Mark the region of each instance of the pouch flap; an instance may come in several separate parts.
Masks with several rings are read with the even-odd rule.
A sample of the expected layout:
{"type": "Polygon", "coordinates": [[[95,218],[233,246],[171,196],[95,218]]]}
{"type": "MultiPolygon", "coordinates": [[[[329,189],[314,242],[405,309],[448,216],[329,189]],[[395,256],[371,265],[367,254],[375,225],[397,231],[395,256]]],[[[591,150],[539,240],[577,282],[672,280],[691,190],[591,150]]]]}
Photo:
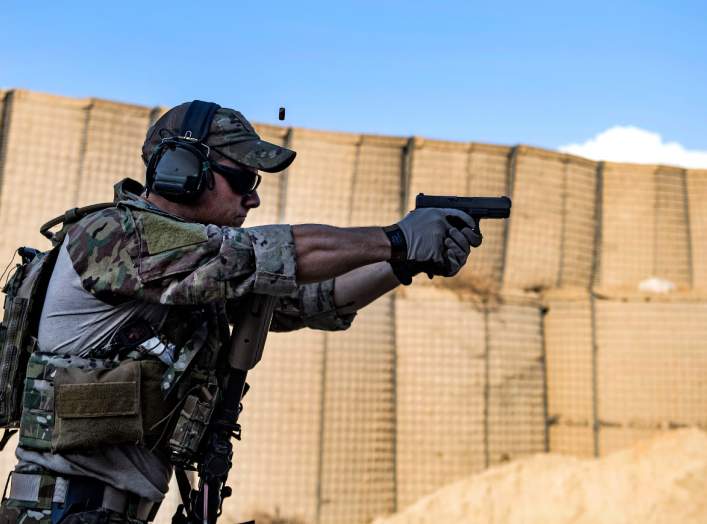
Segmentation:
{"type": "Polygon", "coordinates": [[[106,383],[84,384],[68,384],[59,386],[58,402],[56,407],[57,415],[63,418],[86,418],[131,415],[136,415],[138,411],[139,388],[137,382],[110,382],[106,383]]]}
{"type": "Polygon", "coordinates": [[[57,369],[57,374],[55,380],[55,407],[57,416],[63,418],[87,418],[121,416],[133,416],[139,414],[140,404],[140,367],[136,365],[123,365],[111,370],[85,370],[73,368],[57,369]]]}

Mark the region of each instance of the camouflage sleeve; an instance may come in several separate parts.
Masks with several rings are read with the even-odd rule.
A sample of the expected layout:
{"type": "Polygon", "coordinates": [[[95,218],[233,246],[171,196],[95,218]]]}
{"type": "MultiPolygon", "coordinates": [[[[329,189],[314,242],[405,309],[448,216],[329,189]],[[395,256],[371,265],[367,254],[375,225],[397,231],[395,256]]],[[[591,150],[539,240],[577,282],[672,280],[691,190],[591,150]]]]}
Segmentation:
{"type": "Polygon", "coordinates": [[[121,208],[111,208],[86,217],[68,231],[68,248],[74,267],[81,278],[84,288],[102,300],[111,303],[135,299],[164,304],[202,304],[236,298],[252,292],[278,296],[290,295],[298,289],[295,278],[296,266],[294,243],[290,225],[277,225],[248,228],[233,228],[184,222],[154,212],[121,208]]]}
{"type": "Polygon", "coordinates": [[[300,286],[296,293],[290,296],[279,298],[271,326],[271,331],[291,331],[305,327],[321,330],[333,331],[349,329],[357,313],[347,314],[339,313],[334,302],[334,294],[335,280],[331,279],[322,282],[300,286]]]}
{"type": "MultiPolygon", "coordinates": [[[[334,292],[335,280],[331,279],[317,283],[302,285],[294,292],[287,296],[280,297],[277,301],[270,330],[281,332],[293,331],[307,327],[313,329],[330,331],[347,330],[351,325],[357,313],[343,314],[338,312],[334,300],[334,292]]],[[[238,318],[234,315],[239,301],[227,301],[227,312],[231,323],[237,323],[238,318]]]]}

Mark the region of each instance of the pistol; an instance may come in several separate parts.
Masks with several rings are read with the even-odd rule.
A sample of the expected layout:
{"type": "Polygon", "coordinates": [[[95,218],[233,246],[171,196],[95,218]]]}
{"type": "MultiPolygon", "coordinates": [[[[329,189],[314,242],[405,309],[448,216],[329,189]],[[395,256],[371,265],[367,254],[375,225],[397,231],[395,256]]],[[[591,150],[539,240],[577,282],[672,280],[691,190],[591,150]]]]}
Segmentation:
{"type": "MultiPolygon", "coordinates": [[[[416,208],[453,208],[464,212],[471,216],[475,222],[475,229],[476,233],[480,234],[480,219],[502,219],[510,217],[512,203],[510,198],[506,196],[496,197],[470,197],[448,196],[439,196],[425,195],[421,193],[416,196],[416,208]]],[[[449,217],[450,224],[459,229],[467,226],[456,217],[449,217]]]]}

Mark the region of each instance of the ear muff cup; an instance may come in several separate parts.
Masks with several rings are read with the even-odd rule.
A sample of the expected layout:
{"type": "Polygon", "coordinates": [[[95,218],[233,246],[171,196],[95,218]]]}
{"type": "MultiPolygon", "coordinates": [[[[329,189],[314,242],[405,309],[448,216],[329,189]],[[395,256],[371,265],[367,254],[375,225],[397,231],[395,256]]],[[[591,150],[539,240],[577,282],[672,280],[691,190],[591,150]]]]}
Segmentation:
{"type": "Polygon", "coordinates": [[[206,150],[197,142],[192,142],[176,137],[163,140],[153,153],[147,166],[146,179],[148,190],[156,193],[171,201],[181,203],[194,202],[207,187],[213,187],[213,176],[210,170],[206,150]]]}

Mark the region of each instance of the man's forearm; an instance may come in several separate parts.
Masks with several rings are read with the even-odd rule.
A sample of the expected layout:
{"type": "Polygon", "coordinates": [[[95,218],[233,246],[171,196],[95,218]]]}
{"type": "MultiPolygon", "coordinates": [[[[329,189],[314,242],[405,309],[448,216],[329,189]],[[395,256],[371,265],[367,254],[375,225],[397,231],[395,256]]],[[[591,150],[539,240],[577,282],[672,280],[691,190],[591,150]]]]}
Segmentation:
{"type": "Polygon", "coordinates": [[[389,260],[391,253],[390,241],[380,227],[344,228],[316,224],[292,225],[297,261],[297,281],[301,284],[320,281],[340,276],[360,267],[389,260]]]}
{"type": "Polygon", "coordinates": [[[355,269],[335,279],[334,299],[338,312],[344,314],[352,313],[364,307],[386,293],[396,288],[400,283],[387,262],[379,262],[355,269]]]}

